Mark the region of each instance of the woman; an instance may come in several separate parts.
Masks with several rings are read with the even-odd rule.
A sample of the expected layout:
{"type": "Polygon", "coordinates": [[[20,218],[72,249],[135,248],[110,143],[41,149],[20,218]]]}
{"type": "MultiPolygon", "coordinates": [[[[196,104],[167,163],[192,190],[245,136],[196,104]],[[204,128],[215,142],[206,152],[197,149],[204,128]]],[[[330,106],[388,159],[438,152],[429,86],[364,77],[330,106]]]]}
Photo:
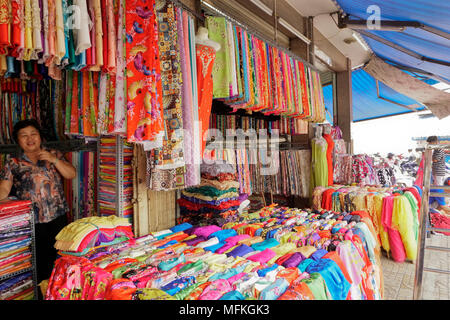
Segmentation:
{"type": "Polygon", "coordinates": [[[0,174],[0,200],[7,198],[13,189],[13,195],[22,200],[31,200],[35,215],[36,229],[35,227],[36,241],[37,277],[38,283],[50,277],[54,262],[56,258],[56,250],[54,249],[55,237],[58,233],[67,223],[67,215],[68,207],[64,195],[63,184],[61,176],[67,179],[73,179],[76,175],[76,169],[64,159],[62,153],[52,150],[47,150],[42,147],[42,139],[40,127],[36,119],[18,121],[14,126],[13,137],[20,147],[22,152],[17,158],[10,157],[0,174]]]}

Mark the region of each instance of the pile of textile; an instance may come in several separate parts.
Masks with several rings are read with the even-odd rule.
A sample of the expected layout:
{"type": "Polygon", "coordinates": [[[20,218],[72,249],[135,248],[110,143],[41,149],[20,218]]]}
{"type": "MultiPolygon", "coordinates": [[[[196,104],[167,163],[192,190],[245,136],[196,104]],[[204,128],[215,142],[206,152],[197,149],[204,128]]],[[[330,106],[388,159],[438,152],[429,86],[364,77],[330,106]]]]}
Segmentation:
{"type": "Polygon", "coordinates": [[[134,238],[131,224],[127,218],[121,218],[114,216],[110,216],[106,217],[89,217],[77,220],[64,227],[57,235],[54,247],[62,252],[85,253],[94,247],[116,243],[128,240],[134,238]]]}
{"type": "Polygon", "coordinates": [[[29,300],[34,298],[34,286],[31,272],[28,272],[20,274],[19,272],[32,267],[32,253],[31,249],[32,231],[30,201],[0,201],[0,300],[29,300]],[[18,275],[8,277],[14,273],[18,273],[18,275]]]}
{"type": "Polygon", "coordinates": [[[295,209],[271,205],[255,213],[241,215],[239,221],[229,222],[221,227],[216,225],[194,226],[188,223],[179,224],[170,229],[154,233],[114,245],[94,249],[82,257],[59,258],[52,273],[47,292],[47,299],[86,299],[75,292],[88,292],[93,284],[83,280],[85,272],[92,272],[91,276],[102,278],[107,289],[104,298],[110,300],[239,300],[249,299],[270,300],[309,300],[382,299],[383,287],[380,259],[380,249],[370,217],[360,213],[342,214],[295,209]],[[83,265],[82,272],[72,273],[71,265],[83,265]],[[68,281],[63,281],[69,273],[75,275],[68,281]],[[112,275],[111,280],[104,276],[105,272],[112,275]],[[62,294],[59,288],[66,289],[62,294]]]}
{"type": "Polygon", "coordinates": [[[195,225],[214,224],[221,225],[235,218],[242,202],[247,198],[246,194],[239,194],[239,184],[235,168],[231,165],[227,164],[217,165],[203,165],[201,167],[201,184],[181,191],[181,198],[177,200],[180,210],[180,216],[178,223],[188,222],[195,225]]]}
{"type": "MultiPolygon", "coordinates": [[[[450,231],[450,216],[443,214],[437,210],[435,209],[430,209],[430,213],[431,223],[432,227],[442,229],[449,229],[450,231]]],[[[450,236],[450,232],[441,231],[437,231],[435,232],[441,233],[445,235],[450,236]]]]}
{"type": "Polygon", "coordinates": [[[328,187],[318,187],[314,189],[312,198],[313,204],[313,209],[320,210],[332,210],[335,212],[349,212],[358,211],[367,212],[373,223],[382,247],[393,260],[397,262],[403,262],[407,259],[415,262],[417,255],[417,251],[421,198],[421,189],[417,186],[405,188],[385,188],[346,186],[335,185],[328,187]]]}

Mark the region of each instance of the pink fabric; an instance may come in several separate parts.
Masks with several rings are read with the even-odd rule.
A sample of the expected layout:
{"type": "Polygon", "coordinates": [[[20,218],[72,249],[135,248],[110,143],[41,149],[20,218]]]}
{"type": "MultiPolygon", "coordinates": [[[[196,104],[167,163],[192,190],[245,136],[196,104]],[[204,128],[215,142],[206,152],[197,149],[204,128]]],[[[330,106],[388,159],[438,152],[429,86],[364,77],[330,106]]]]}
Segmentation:
{"type": "Polygon", "coordinates": [[[240,234],[242,235],[238,235],[230,237],[225,240],[227,243],[235,245],[238,244],[239,241],[244,240],[251,237],[247,234],[240,234]]]}
{"type": "Polygon", "coordinates": [[[255,262],[259,262],[263,264],[266,263],[274,257],[276,256],[276,254],[273,250],[269,249],[265,249],[265,250],[255,254],[248,257],[247,258],[247,259],[255,262]]]}
{"type": "Polygon", "coordinates": [[[221,298],[224,294],[230,291],[232,291],[232,288],[230,284],[227,280],[223,279],[219,279],[214,281],[208,286],[204,289],[198,300],[217,300],[221,298]]]}
{"type": "Polygon", "coordinates": [[[246,275],[248,273],[242,272],[240,273],[239,273],[227,279],[227,281],[228,281],[230,285],[234,285],[232,284],[237,281],[246,275]]]}
{"type": "Polygon", "coordinates": [[[235,246],[236,245],[231,243],[227,243],[215,251],[215,253],[220,254],[224,253],[225,252],[235,246]]]}
{"type": "Polygon", "coordinates": [[[399,262],[404,262],[406,258],[406,253],[401,236],[398,230],[394,229],[392,226],[392,212],[393,208],[394,196],[388,196],[383,199],[382,217],[381,218],[383,227],[387,230],[388,234],[391,254],[394,261],[399,262]]]}

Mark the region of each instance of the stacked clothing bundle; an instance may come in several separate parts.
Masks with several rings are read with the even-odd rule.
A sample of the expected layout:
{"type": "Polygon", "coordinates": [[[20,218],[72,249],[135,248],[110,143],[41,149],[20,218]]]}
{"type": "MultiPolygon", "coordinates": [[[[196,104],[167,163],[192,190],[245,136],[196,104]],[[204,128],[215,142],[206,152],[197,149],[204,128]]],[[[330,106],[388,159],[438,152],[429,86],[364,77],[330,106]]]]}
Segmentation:
{"type": "Polygon", "coordinates": [[[178,201],[180,209],[180,216],[179,223],[185,222],[189,222],[196,225],[209,224],[214,223],[220,225],[235,217],[241,204],[246,198],[245,194],[239,195],[239,189],[240,185],[237,179],[236,171],[232,165],[226,164],[220,165],[201,165],[201,185],[185,189],[181,193],[181,197],[178,201]]]}
{"type": "Polygon", "coordinates": [[[407,259],[415,262],[417,254],[419,223],[422,190],[416,186],[405,188],[390,187],[382,188],[350,186],[342,186],[336,185],[328,187],[318,187],[314,189],[312,197],[313,203],[313,209],[320,210],[332,210],[336,212],[351,212],[356,211],[367,212],[373,223],[383,249],[397,262],[403,262],[407,259]]]}
{"type": "Polygon", "coordinates": [[[31,272],[20,274],[19,272],[28,269],[32,267],[32,252],[31,248],[32,234],[32,224],[31,222],[32,216],[30,207],[31,201],[5,201],[0,203],[0,299],[13,300],[11,299],[26,300],[34,298],[34,287],[31,272]],[[8,277],[13,274],[19,274],[18,276],[8,277]]]}
{"type": "MultiPolygon", "coordinates": [[[[254,213],[241,215],[239,221],[230,222],[220,227],[216,225],[196,226],[186,223],[136,239],[105,247],[94,249],[83,257],[74,258],[73,264],[78,265],[87,260],[92,267],[91,272],[100,276],[105,272],[112,275],[112,279],[106,286],[105,300],[241,300],[248,299],[271,300],[309,300],[382,299],[383,286],[379,255],[379,245],[370,219],[358,213],[350,214],[337,214],[330,212],[315,213],[311,211],[281,207],[273,205],[254,213]]],[[[82,274],[77,274],[69,281],[61,281],[71,271],[71,267],[60,267],[63,256],[55,265],[47,292],[47,299],[65,299],[73,293],[86,291],[92,284],[82,281],[82,274]],[[58,289],[62,287],[66,289],[63,296],[58,289]]]]}
{"type": "Polygon", "coordinates": [[[131,223],[125,218],[119,218],[115,216],[110,216],[108,217],[89,217],[81,219],[71,223],[63,228],[56,237],[56,242],[54,247],[64,253],[73,254],[84,254],[94,247],[116,243],[128,240],[134,238],[131,223]]]}

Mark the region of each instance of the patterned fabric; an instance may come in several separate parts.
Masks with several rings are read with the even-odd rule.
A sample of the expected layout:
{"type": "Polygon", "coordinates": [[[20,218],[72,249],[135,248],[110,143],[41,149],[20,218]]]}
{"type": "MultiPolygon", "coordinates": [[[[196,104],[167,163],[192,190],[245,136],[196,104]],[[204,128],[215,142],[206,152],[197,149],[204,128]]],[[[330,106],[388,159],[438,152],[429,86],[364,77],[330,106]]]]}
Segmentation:
{"type": "Polygon", "coordinates": [[[185,168],[183,150],[183,125],[181,103],[181,88],[182,78],[180,70],[180,55],[178,47],[177,35],[177,19],[173,4],[164,0],[157,0],[155,6],[159,32],[159,46],[161,69],[163,104],[164,131],[163,144],[161,148],[156,148],[146,154],[151,159],[149,163],[151,167],[146,169],[149,175],[148,180],[148,187],[154,190],[168,190],[182,188],[185,186],[185,168]]]}
{"type": "MultiPolygon", "coordinates": [[[[3,169],[0,174],[0,181],[5,180],[12,181],[17,197],[22,200],[28,200],[32,201],[36,217],[36,221],[43,223],[49,222],[66,213],[68,209],[64,194],[62,179],[54,165],[47,161],[39,161],[34,165],[25,154],[17,158],[10,158],[3,169]]],[[[56,153],[58,159],[63,159],[63,155],[60,152],[56,153]]]]}
{"type": "Polygon", "coordinates": [[[127,41],[126,48],[128,100],[127,105],[127,136],[129,142],[136,142],[148,140],[153,140],[158,133],[163,129],[162,114],[163,114],[162,87],[160,68],[158,37],[158,28],[155,11],[155,4],[154,0],[149,1],[137,0],[126,1],[126,10],[127,14],[126,25],[126,37],[127,41]]]}

